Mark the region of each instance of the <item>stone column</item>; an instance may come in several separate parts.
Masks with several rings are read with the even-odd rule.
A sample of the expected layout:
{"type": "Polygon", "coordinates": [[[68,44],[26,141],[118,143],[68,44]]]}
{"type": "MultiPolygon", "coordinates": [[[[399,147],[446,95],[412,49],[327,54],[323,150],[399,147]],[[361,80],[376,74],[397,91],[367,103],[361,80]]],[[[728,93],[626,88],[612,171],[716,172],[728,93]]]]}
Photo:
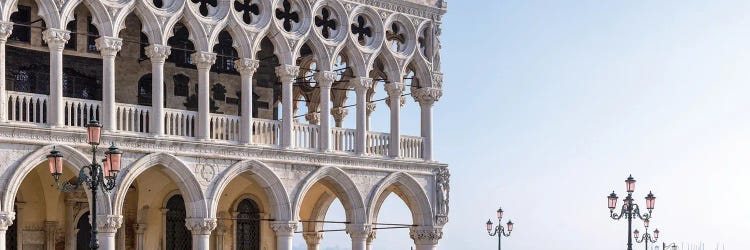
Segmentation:
{"type": "Polygon", "coordinates": [[[7,98],[6,87],[6,58],[5,47],[8,37],[12,34],[13,23],[5,21],[0,21],[0,77],[0,97],[0,122],[6,122],[8,118],[7,98]]]}
{"type": "Polygon", "coordinates": [[[135,249],[138,250],[145,250],[145,244],[144,246],[145,240],[144,235],[147,228],[147,224],[143,223],[137,223],[139,224],[134,224],[135,234],[136,232],[135,245],[135,249]]]}
{"type": "Polygon", "coordinates": [[[271,227],[276,235],[276,250],[292,250],[293,244],[293,235],[297,227],[297,222],[292,221],[288,222],[275,221],[271,223],[271,227]]]}
{"type": "Polygon", "coordinates": [[[410,237],[415,241],[416,250],[436,250],[438,242],[442,237],[443,233],[441,228],[431,227],[426,226],[424,227],[414,227],[410,229],[410,237]]]}
{"type": "Polygon", "coordinates": [[[384,85],[385,89],[388,94],[387,104],[390,108],[391,113],[390,126],[389,156],[393,158],[398,158],[400,155],[400,109],[402,105],[403,100],[402,96],[404,89],[404,85],[401,83],[389,83],[384,85]]]}
{"type": "Polygon", "coordinates": [[[369,78],[358,77],[351,80],[350,82],[355,89],[356,93],[356,128],[355,149],[355,153],[361,155],[365,153],[366,139],[367,132],[366,125],[366,116],[367,105],[366,100],[367,96],[367,92],[372,86],[373,81],[369,78]]]}
{"type": "MultiPolygon", "coordinates": [[[[228,226],[223,222],[218,222],[215,232],[214,239],[214,250],[223,250],[224,248],[224,239],[225,235],[228,230],[228,226]]],[[[231,218],[235,218],[237,217],[233,217],[231,218]]]]}
{"type": "Polygon", "coordinates": [[[172,52],[170,46],[153,44],[145,47],[145,53],[150,59],[152,67],[152,105],[150,117],[150,127],[149,131],[156,136],[163,136],[165,133],[165,119],[164,100],[165,96],[164,81],[164,65],[166,60],[172,52]]]}
{"type": "Polygon", "coordinates": [[[442,90],[437,88],[425,87],[414,90],[412,94],[413,98],[420,104],[421,112],[421,137],[423,137],[423,147],[422,151],[424,160],[429,161],[433,161],[433,145],[432,141],[433,135],[432,131],[433,115],[433,105],[442,95],[442,90]]]}
{"type": "Polygon", "coordinates": [[[330,119],[331,111],[330,113],[331,105],[331,87],[337,76],[337,72],[327,71],[322,71],[315,75],[317,84],[320,88],[320,99],[321,111],[319,121],[320,119],[320,133],[319,140],[321,152],[327,152],[331,151],[331,128],[330,119]]]}
{"type": "Polygon", "coordinates": [[[210,82],[209,75],[211,66],[215,63],[216,57],[216,53],[204,52],[196,52],[192,54],[192,61],[197,66],[198,72],[198,84],[199,88],[198,93],[198,120],[197,124],[198,132],[197,130],[198,139],[205,140],[210,139],[210,82]]]}
{"type": "Polygon", "coordinates": [[[13,223],[14,218],[15,220],[15,213],[13,212],[9,212],[3,211],[1,212],[0,213],[0,249],[6,249],[6,234],[8,227],[10,227],[13,223]]]}
{"type": "Polygon", "coordinates": [[[76,224],[75,219],[75,208],[76,202],[72,200],[66,199],[65,202],[65,212],[66,216],[65,223],[65,232],[66,230],[65,239],[65,250],[75,250],[76,246],[75,244],[76,240],[76,234],[74,233],[76,224]]]}
{"type": "Polygon", "coordinates": [[[331,109],[331,113],[334,119],[335,123],[335,127],[340,128],[343,126],[343,121],[348,114],[348,109],[344,107],[335,107],[331,109]]]}
{"type": "Polygon", "coordinates": [[[303,238],[305,239],[307,246],[307,250],[319,250],[319,244],[323,237],[322,233],[311,232],[307,232],[303,234],[303,238]]]}
{"type": "Polygon", "coordinates": [[[374,111],[375,111],[376,107],[376,103],[367,102],[367,123],[366,127],[369,132],[371,129],[371,116],[374,111]]]}
{"type": "Polygon", "coordinates": [[[281,148],[291,148],[293,135],[292,133],[293,117],[293,84],[299,72],[299,67],[291,65],[283,65],[276,67],[276,73],[281,81],[282,87],[282,139],[281,148]]]}
{"type": "Polygon", "coordinates": [[[103,88],[101,118],[104,130],[113,131],[117,130],[115,99],[115,58],[122,46],[122,39],[113,37],[102,36],[95,40],[97,49],[99,50],[103,61],[103,75],[102,90],[103,88]]]}
{"type": "Polygon", "coordinates": [[[240,123],[240,133],[241,143],[248,144],[252,144],[253,142],[252,136],[253,124],[253,105],[252,101],[253,93],[253,76],[259,65],[260,61],[246,58],[241,58],[234,63],[241,76],[241,110],[242,110],[240,123]]]}
{"type": "Polygon", "coordinates": [[[115,237],[118,230],[122,224],[123,217],[119,215],[97,215],[97,221],[96,225],[98,233],[97,237],[99,242],[100,249],[105,250],[114,250],[117,242],[115,237]]]}
{"type": "Polygon", "coordinates": [[[65,126],[65,120],[63,94],[63,85],[62,81],[63,71],[63,57],[62,53],[65,45],[70,38],[70,32],[66,30],[50,28],[42,32],[43,37],[49,48],[50,52],[50,73],[49,77],[50,81],[50,92],[48,104],[48,124],[52,127],[61,127],[65,126]]]}
{"type": "Polygon", "coordinates": [[[366,242],[370,233],[372,232],[372,228],[370,225],[356,224],[348,224],[345,231],[349,234],[352,241],[352,250],[366,250],[366,242]]]}
{"type": "Polygon", "coordinates": [[[192,236],[192,240],[193,250],[210,250],[210,238],[211,232],[216,228],[217,224],[217,220],[214,218],[188,218],[186,221],[186,225],[189,230],[191,230],[192,236]]]}
{"type": "Polygon", "coordinates": [[[45,249],[48,250],[55,250],[56,239],[58,222],[54,221],[45,221],[45,249]]]}
{"type": "Polygon", "coordinates": [[[372,244],[374,240],[376,237],[376,231],[374,230],[372,230],[368,236],[366,243],[366,250],[372,250],[372,244]]]}

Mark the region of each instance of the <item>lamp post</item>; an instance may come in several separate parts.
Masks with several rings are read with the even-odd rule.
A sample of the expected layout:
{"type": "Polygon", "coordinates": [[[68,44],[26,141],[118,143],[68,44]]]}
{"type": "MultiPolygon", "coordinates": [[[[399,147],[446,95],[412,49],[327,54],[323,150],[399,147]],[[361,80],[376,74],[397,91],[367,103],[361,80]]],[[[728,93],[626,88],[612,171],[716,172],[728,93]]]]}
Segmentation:
{"type": "Polygon", "coordinates": [[[641,238],[639,236],[640,232],[636,229],[633,233],[634,238],[635,238],[637,243],[641,243],[644,242],[645,244],[645,249],[648,250],[648,244],[651,243],[656,243],[659,237],[659,230],[657,229],[653,231],[653,235],[648,232],[649,222],[648,218],[644,221],[645,231],[641,238]]]}
{"type": "Polygon", "coordinates": [[[92,159],[91,164],[81,167],[78,177],[77,182],[73,184],[66,182],[61,186],[60,181],[60,177],[62,174],[63,160],[63,155],[54,148],[47,157],[50,171],[55,180],[57,188],[64,192],[69,193],[75,191],[84,184],[91,190],[91,207],[90,220],[92,225],[91,230],[91,234],[90,249],[98,249],[99,245],[97,239],[96,219],[97,211],[97,193],[100,188],[105,192],[111,190],[115,187],[115,180],[121,168],[122,151],[118,150],[114,145],[110,146],[106,152],[101,166],[97,161],[97,150],[100,143],[101,135],[101,126],[97,121],[93,120],[86,125],[88,143],[92,148],[92,159]]]}
{"type": "Polygon", "coordinates": [[[632,222],[635,217],[642,220],[647,220],[651,218],[652,210],[654,209],[655,199],[656,198],[651,192],[645,197],[646,201],[646,207],[649,213],[641,214],[639,205],[634,203],[634,200],[632,196],[635,188],[635,184],[636,180],[630,175],[625,181],[626,185],[627,197],[623,199],[624,203],[619,214],[614,212],[614,210],[617,206],[618,197],[614,191],[608,196],[608,207],[610,211],[610,217],[615,220],[619,220],[625,217],[628,221],[628,231],[627,233],[628,237],[627,250],[632,250],[632,222]]]}
{"type": "Polygon", "coordinates": [[[662,245],[663,243],[662,248],[662,250],[667,250],[668,247],[672,249],[673,250],[677,250],[678,248],[676,244],[677,243],[670,243],[668,246],[667,244],[663,242],[662,245]]]}
{"type": "Polygon", "coordinates": [[[493,228],[493,224],[491,220],[486,221],[486,228],[489,236],[498,236],[498,250],[501,250],[501,241],[502,237],[509,237],[512,231],[514,226],[513,222],[509,220],[506,225],[507,227],[507,235],[506,232],[506,228],[502,224],[502,219],[504,212],[501,207],[497,211],[498,225],[493,228]]]}

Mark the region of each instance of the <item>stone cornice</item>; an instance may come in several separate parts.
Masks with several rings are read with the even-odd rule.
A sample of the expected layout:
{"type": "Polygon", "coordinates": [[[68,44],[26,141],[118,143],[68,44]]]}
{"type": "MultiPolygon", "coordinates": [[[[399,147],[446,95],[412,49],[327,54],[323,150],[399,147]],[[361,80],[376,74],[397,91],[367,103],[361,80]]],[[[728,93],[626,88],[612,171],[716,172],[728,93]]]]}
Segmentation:
{"type": "MultiPolygon", "coordinates": [[[[433,170],[448,166],[442,163],[414,160],[356,156],[347,154],[325,153],[300,150],[289,150],[267,147],[216,142],[205,142],[165,138],[142,137],[129,133],[112,133],[104,132],[103,141],[113,142],[123,151],[147,154],[154,153],[167,153],[183,157],[192,157],[238,161],[242,160],[253,159],[268,163],[287,164],[309,166],[333,166],[346,169],[391,172],[400,171],[416,175],[434,175],[433,170]]],[[[32,127],[20,126],[6,123],[0,125],[0,143],[12,143],[44,146],[52,144],[60,144],[83,148],[89,147],[85,141],[84,130],[66,129],[52,129],[44,127],[32,127]]]]}
{"type": "Polygon", "coordinates": [[[440,21],[446,12],[446,7],[440,8],[436,6],[431,6],[423,5],[412,2],[401,0],[345,0],[352,3],[368,5],[373,7],[401,13],[420,17],[428,19],[433,19],[437,21],[440,21]]]}

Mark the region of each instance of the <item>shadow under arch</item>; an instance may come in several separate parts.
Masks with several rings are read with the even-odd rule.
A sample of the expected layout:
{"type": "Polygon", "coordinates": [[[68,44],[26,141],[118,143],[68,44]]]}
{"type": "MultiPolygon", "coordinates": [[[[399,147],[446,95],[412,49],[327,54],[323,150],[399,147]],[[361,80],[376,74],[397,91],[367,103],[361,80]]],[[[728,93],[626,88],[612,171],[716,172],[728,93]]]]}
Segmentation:
{"type": "Polygon", "coordinates": [[[171,154],[161,153],[154,153],[142,157],[133,163],[125,169],[118,179],[118,187],[115,192],[113,208],[113,215],[121,215],[123,206],[128,189],[139,176],[140,174],[153,167],[161,166],[165,166],[165,172],[175,183],[184,197],[187,209],[187,216],[190,218],[205,218],[208,216],[205,196],[202,191],[200,185],[189,167],[179,159],[171,154]]]}
{"type": "MultiPolygon", "coordinates": [[[[47,162],[47,156],[53,148],[59,151],[63,156],[64,165],[72,168],[76,177],[82,166],[91,165],[91,159],[77,150],[67,145],[49,145],[40,148],[31,153],[27,154],[24,159],[16,167],[14,171],[7,171],[5,177],[8,181],[1,185],[4,191],[2,202],[2,210],[8,212],[12,212],[14,205],[16,196],[22,183],[29,173],[41,164],[47,162]]],[[[104,192],[100,192],[97,201],[97,206],[101,209],[97,214],[108,214],[112,209],[110,205],[109,199],[104,192]]],[[[90,205],[91,203],[91,193],[87,188],[79,187],[84,189],[90,205]]]]}
{"type": "Polygon", "coordinates": [[[320,168],[313,172],[300,184],[296,190],[294,202],[293,218],[299,219],[302,203],[308,191],[315,185],[319,183],[324,185],[329,184],[331,189],[336,193],[337,198],[339,198],[346,211],[346,216],[348,221],[353,224],[364,224],[366,221],[366,213],[363,200],[354,181],[342,170],[336,167],[326,166],[320,168]]]}
{"type": "Polygon", "coordinates": [[[238,176],[247,172],[251,173],[251,178],[259,184],[266,192],[267,197],[271,200],[270,204],[271,208],[270,211],[273,219],[281,221],[289,221],[292,219],[291,208],[288,194],[279,177],[267,166],[261,162],[256,160],[246,160],[235,163],[228,168],[217,178],[218,182],[214,184],[209,194],[208,199],[210,203],[208,214],[212,218],[216,216],[220,198],[222,193],[228,184],[238,176]]]}
{"type": "Polygon", "coordinates": [[[383,203],[390,193],[389,189],[395,188],[397,192],[394,192],[404,201],[411,212],[414,224],[421,226],[430,226],[434,224],[432,208],[431,204],[426,192],[416,180],[415,178],[407,173],[397,172],[387,176],[377,184],[368,197],[368,206],[367,210],[369,222],[377,222],[377,218],[380,209],[383,203]]]}

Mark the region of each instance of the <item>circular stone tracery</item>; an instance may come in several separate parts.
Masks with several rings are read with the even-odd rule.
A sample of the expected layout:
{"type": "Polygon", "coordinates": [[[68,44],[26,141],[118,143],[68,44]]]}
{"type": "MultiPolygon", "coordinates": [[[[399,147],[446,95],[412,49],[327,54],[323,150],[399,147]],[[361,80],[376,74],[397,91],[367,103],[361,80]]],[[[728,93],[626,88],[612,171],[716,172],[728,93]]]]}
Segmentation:
{"type": "Polygon", "coordinates": [[[327,7],[323,7],[319,9],[318,13],[315,17],[314,23],[317,28],[316,28],[325,39],[331,39],[336,36],[340,32],[339,21],[340,19],[336,13],[327,7]]]}
{"type": "Polygon", "coordinates": [[[216,11],[215,10],[218,4],[217,0],[190,0],[193,4],[198,5],[198,9],[200,14],[205,17],[209,16],[209,14],[211,14],[216,11]]]}
{"type": "Polygon", "coordinates": [[[275,17],[280,24],[283,29],[288,32],[293,32],[299,30],[301,26],[303,17],[299,7],[297,3],[293,3],[289,0],[282,0],[275,10],[275,17]]]}
{"type": "Polygon", "coordinates": [[[254,24],[258,22],[259,16],[261,14],[261,10],[259,5],[256,1],[252,0],[235,0],[233,6],[234,4],[234,9],[240,16],[242,21],[246,24],[254,24]]]}

